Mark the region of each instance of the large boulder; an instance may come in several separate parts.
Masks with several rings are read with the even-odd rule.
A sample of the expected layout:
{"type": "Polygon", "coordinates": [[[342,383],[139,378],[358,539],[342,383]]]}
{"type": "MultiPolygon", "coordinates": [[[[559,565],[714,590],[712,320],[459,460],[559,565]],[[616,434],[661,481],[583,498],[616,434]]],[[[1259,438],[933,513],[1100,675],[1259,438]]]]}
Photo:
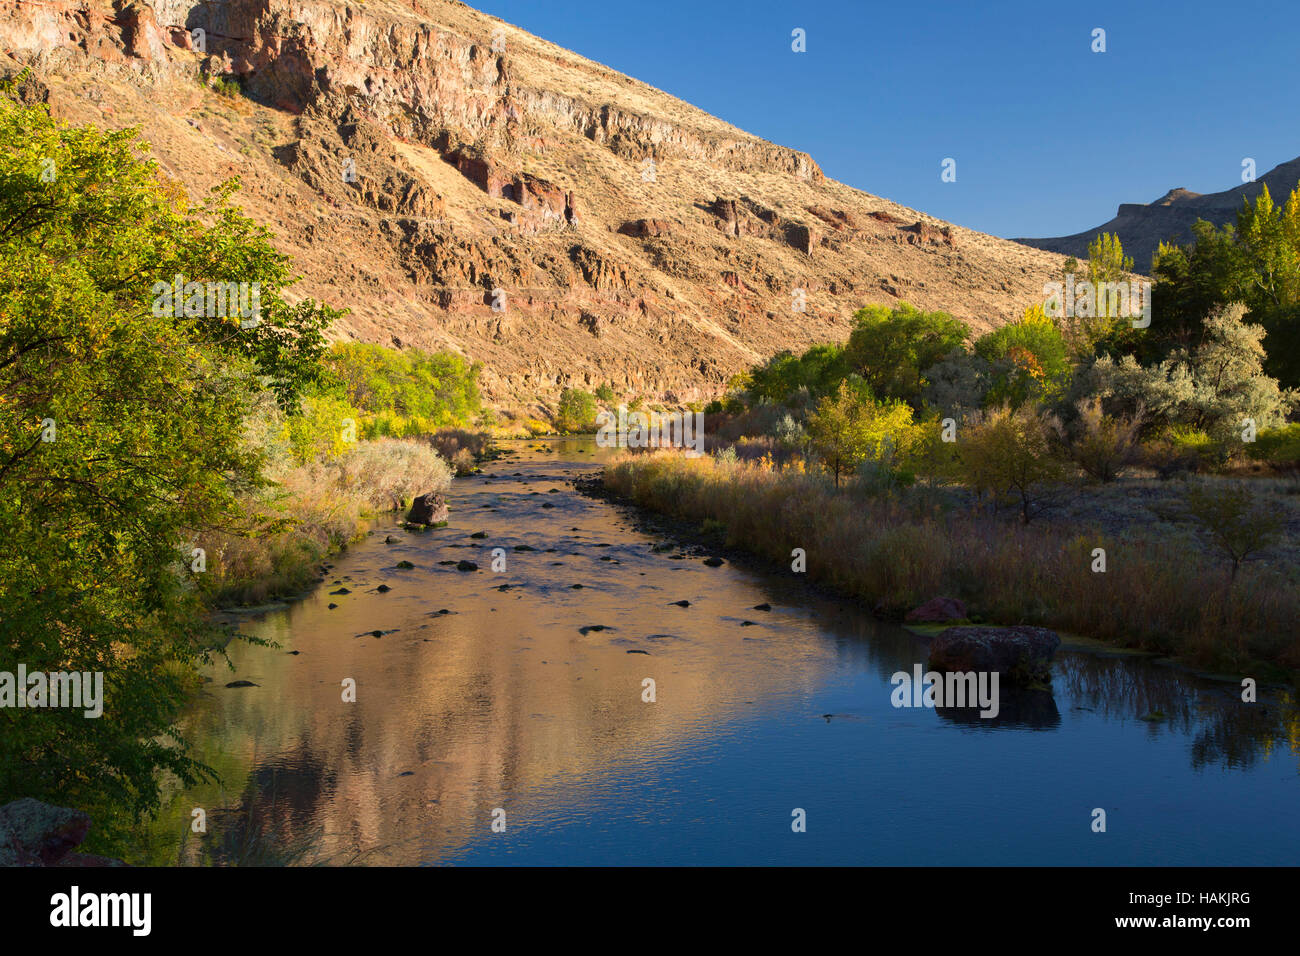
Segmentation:
{"type": "Polygon", "coordinates": [[[440,494],[426,494],[415,498],[406,520],[410,523],[424,525],[432,525],[439,524],[448,520],[449,512],[445,497],[440,494]]]}
{"type": "Polygon", "coordinates": [[[0,807],[0,866],[121,866],[121,861],[98,856],[72,852],[87,837],[91,818],[82,811],[49,805],[31,798],[23,798],[0,807]]]}
{"type": "Polygon", "coordinates": [[[929,664],[935,670],[965,672],[998,672],[1013,683],[1027,683],[1050,678],[1050,662],[1061,641],[1056,633],[1048,629],[1028,626],[999,627],[981,626],[958,626],[947,629],[935,637],[930,645],[929,664]]]}
{"type": "Polygon", "coordinates": [[[905,617],[905,621],[915,623],[946,623],[966,620],[968,616],[967,606],[959,599],[947,597],[935,597],[909,612],[905,617]]]}

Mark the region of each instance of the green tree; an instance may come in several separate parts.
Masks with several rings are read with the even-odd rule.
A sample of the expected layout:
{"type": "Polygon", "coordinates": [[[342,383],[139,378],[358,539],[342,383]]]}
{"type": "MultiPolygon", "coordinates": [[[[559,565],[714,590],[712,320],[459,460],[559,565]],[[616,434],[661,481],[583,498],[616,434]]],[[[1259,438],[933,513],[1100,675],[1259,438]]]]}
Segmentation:
{"type": "Polygon", "coordinates": [[[918,403],[927,381],[922,372],[937,364],[966,342],[968,331],[964,324],[944,312],[922,312],[904,302],[891,309],[877,305],[867,306],[857,312],[844,357],[848,369],[861,376],[877,397],[918,403]]]}
{"type": "Polygon", "coordinates": [[[158,776],[166,770],[188,784],[208,773],[187,752],[173,719],[199,664],[223,638],[202,621],[192,577],[202,565],[190,546],[201,529],[240,524],[238,494],[261,483],[259,457],[244,442],[245,419],[267,384],[288,408],[319,378],[324,328],[336,313],[307,300],[290,307],[280,295],[294,277],[265,232],[228,204],[235,186],[227,184],[196,205],[163,179],[132,133],[55,124],[43,106],[21,106],[0,92],[0,538],[0,657],[35,671],[100,672],[104,679],[103,717],[87,720],[75,709],[0,709],[0,801],[26,795],[97,811],[93,841],[110,846],[124,823],[158,807],[158,776]],[[178,274],[187,281],[260,284],[260,322],[203,308],[159,309],[159,287],[170,287],[178,274]]]}
{"type": "Polygon", "coordinates": [[[1007,404],[1018,407],[1028,401],[1039,402],[1052,401],[1062,395],[1068,386],[1072,369],[1067,345],[1061,332],[1040,306],[1029,307],[1019,320],[1009,323],[982,336],[974,343],[974,352],[989,363],[992,371],[990,386],[985,401],[994,404],[1007,404]]]}
{"type": "Polygon", "coordinates": [[[834,395],[823,397],[809,417],[806,430],[810,448],[832,474],[838,489],[842,475],[852,474],[867,461],[895,476],[911,449],[914,433],[911,408],[905,403],[895,401],[879,403],[873,400],[869,390],[856,377],[842,382],[834,395]]]}
{"type": "Polygon", "coordinates": [[[469,424],[482,412],[478,382],[481,366],[450,352],[429,352],[416,348],[397,350],[375,344],[341,343],[333,346],[324,359],[342,391],[340,397],[367,415],[382,417],[389,422],[384,433],[408,419],[417,423],[417,430],[469,424]]]}
{"type": "Polygon", "coordinates": [[[580,389],[566,388],[561,391],[556,417],[557,428],[564,432],[586,433],[595,430],[597,410],[596,399],[589,393],[580,389]]]}
{"type": "Polygon", "coordinates": [[[1203,319],[1231,301],[1245,304],[1247,321],[1261,325],[1267,332],[1264,370],[1288,388],[1300,386],[1300,189],[1293,190],[1283,206],[1276,205],[1265,185],[1253,203],[1245,201],[1234,225],[1219,227],[1201,220],[1192,226],[1193,241],[1186,245],[1161,244],[1153,260],[1155,322],[1151,328],[1106,349],[1112,355],[1132,354],[1143,364],[1151,364],[1177,348],[1193,349],[1204,335],[1203,319]]]}
{"type": "Polygon", "coordinates": [[[1280,535],[1285,523],[1284,517],[1270,510],[1256,498],[1245,484],[1238,482],[1218,485],[1195,484],[1188,486],[1182,495],[1182,504],[1187,514],[1204,529],[1218,550],[1226,557],[1229,564],[1229,575],[1225,590],[1223,618],[1228,619],[1233,588],[1242,564],[1249,558],[1270,547],[1280,535]]]}

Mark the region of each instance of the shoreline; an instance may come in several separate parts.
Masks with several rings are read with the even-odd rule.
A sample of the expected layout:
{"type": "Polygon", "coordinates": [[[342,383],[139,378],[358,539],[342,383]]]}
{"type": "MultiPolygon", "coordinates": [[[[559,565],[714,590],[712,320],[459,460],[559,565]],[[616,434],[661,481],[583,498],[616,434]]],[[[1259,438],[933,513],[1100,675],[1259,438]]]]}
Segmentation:
{"type": "MultiPolygon", "coordinates": [[[[1252,661],[1259,666],[1254,674],[1200,664],[1180,653],[1168,653],[1140,646],[1134,646],[1040,620],[1007,621],[1001,618],[977,615],[979,626],[1008,627],[1020,624],[1048,627],[1062,637],[1062,646],[1100,656],[1141,656],[1153,663],[1213,682],[1238,684],[1243,678],[1252,677],[1262,686],[1289,688],[1300,687],[1300,673],[1270,661],[1252,661]]],[[[575,492],[635,509],[638,516],[654,519],[671,527],[676,536],[728,557],[740,556],[764,572],[781,574],[789,571],[788,564],[765,553],[755,544],[727,543],[725,527],[704,531],[700,523],[676,510],[670,510],[611,487],[603,469],[590,477],[575,482],[575,492]]],[[[926,624],[905,622],[902,618],[905,610],[887,608],[883,598],[866,598],[852,588],[807,571],[805,583],[812,591],[836,598],[860,603],[862,609],[878,620],[902,627],[921,640],[957,624],[926,624]]],[[[915,607],[936,595],[917,600],[915,607]]],[[[708,516],[704,522],[720,520],[708,516]]]]}

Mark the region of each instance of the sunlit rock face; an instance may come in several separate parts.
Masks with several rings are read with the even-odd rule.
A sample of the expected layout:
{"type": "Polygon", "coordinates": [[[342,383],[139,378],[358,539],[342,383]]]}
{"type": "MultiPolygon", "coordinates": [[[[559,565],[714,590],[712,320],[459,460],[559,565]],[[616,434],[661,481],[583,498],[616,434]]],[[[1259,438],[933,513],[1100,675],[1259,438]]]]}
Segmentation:
{"type": "Polygon", "coordinates": [[[57,115],[72,122],[141,127],[162,169],[196,194],[235,174],[244,181],[240,203],[269,226],[304,276],[299,292],[352,310],[334,331],[341,338],[456,350],[484,363],[489,397],[551,398],[563,387],[609,383],[622,392],[684,401],[717,395],[732,374],[779,351],[846,337],[853,312],[869,301],[945,309],[979,329],[1002,323],[1042,297],[1042,284],[1060,273],[1059,257],[950,225],[828,179],[808,154],[763,141],[675,98],[458,3],[430,0],[357,4],[325,0],[236,0],[220,3],[71,1],[5,6],[0,22],[0,74],[32,65],[57,115]],[[226,97],[203,85],[224,82],[226,97]]]}

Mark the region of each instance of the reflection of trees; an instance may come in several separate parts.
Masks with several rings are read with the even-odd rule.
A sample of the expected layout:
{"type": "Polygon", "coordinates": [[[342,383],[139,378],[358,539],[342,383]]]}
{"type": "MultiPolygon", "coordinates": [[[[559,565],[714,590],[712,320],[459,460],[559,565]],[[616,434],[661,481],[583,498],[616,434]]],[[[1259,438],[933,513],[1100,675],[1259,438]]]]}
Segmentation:
{"type": "Polygon", "coordinates": [[[1285,745],[1292,756],[1300,756],[1300,711],[1292,694],[1284,692],[1272,703],[1245,704],[1228,694],[1216,720],[1210,722],[1198,732],[1193,743],[1193,766],[1198,767],[1214,764],[1243,769],[1250,767],[1261,757],[1271,757],[1276,746],[1285,745]]]}
{"type": "Polygon", "coordinates": [[[1294,755],[1300,755],[1300,713],[1293,695],[1284,691],[1274,698],[1247,704],[1240,699],[1240,688],[1234,684],[1214,683],[1146,661],[1076,653],[1063,655],[1059,662],[1059,674],[1075,700],[1084,702],[1100,715],[1124,719],[1138,719],[1153,713],[1162,713],[1165,719],[1150,724],[1154,733],[1162,727],[1179,730],[1192,738],[1191,759],[1194,769],[1215,765],[1235,769],[1248,769],[1262,757],[1267,758],[1280,743],[1294,755]]]}
{"type": "Polygon", "coordinates": [[[1195,700],[1199,693],[1199,684],[1189,677],[1169,668],[1156,666],[1146,660],[1134,657],[1122,658],[1100,656],[1086,653],[1063,653],[1058,658],[1058,673],[1065,687],[1076,701],[1084,702],[1099,715],[1124,719],[1138,719],[1153,713],[1163,713],[1166,726],[1190,733],[1195,717],[1195,700]]]}

